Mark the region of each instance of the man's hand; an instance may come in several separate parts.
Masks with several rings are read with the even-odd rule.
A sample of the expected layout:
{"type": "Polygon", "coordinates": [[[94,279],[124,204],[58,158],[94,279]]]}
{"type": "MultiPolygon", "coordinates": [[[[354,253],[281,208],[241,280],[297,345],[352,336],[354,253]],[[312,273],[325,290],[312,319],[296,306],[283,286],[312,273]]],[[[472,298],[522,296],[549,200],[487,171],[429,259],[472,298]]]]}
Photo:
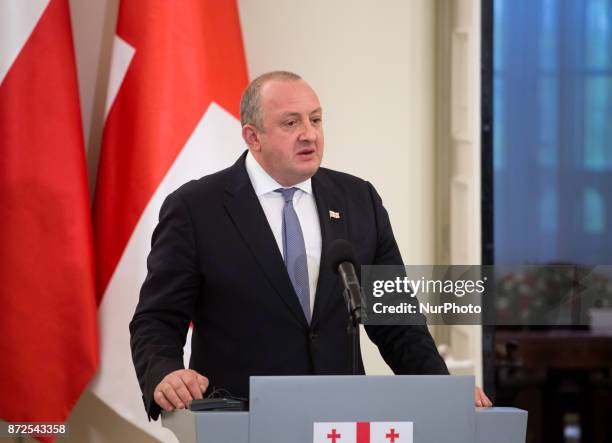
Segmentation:
{"type": "Polygon", "coordinates": [[[475,386],[475,406],[478,407],[491,407],[492,403],[481,388],[477,386],[475,386]]]}
{"type": "Polygon", "coordinates": [[[201,399],[209,384],[208,379],[195,371],[190,369],[181,369],[172,372],[164,377],[160,383],[155,388],[153,397],[157,404],[165,410],[169,412],[178,409],[186,408],[190,401],[196,399],[201,399]]]}

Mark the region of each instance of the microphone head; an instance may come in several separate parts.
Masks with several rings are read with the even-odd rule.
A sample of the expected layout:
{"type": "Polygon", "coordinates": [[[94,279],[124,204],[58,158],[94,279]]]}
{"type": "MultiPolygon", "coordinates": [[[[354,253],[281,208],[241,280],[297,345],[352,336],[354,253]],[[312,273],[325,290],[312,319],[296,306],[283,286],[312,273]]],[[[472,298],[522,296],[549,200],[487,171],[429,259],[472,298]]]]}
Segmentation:
{"type": "Polygon", "coordinates": [[[354,249],[351,243],[346,240],[342,239],[335,239],[330,245],[327,254],[328,259],[335,273],[338,273],[338,267],[341,263],[346,262],[351,262],[354,266],[356,261],[354,249]]]}

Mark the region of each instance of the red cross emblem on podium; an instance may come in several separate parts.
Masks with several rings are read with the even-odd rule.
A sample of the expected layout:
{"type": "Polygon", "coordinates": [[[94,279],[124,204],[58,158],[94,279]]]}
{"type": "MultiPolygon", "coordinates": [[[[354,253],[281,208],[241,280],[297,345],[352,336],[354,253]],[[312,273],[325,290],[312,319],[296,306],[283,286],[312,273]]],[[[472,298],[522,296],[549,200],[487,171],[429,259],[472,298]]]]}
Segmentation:
{"type": "Polygon", "coordinates": [[[327,434],[327,438],[332,440],[332,443],[336,443],[336,440],[341,438],[341,434],[337,433],[335,428],[333,428],[331,434],[327,434]]]}
{"type": "Polygon", "coordinates": [[[371,422],[367,421],[349,422],[339,422],[317,422],[313,423],[312,443],[413,443],[413,422],[398,422],[394,421],[382,422],[371,422]]]}
{"type": "Polygon", "coordinates": [[[399,433],[395,433],[395,428],[391,428],[389,433],[386,433],[385,436],[388,439],[390,439],[390,443],[395,443],[395,439],[400,437],[400,435],[399,433]]]}

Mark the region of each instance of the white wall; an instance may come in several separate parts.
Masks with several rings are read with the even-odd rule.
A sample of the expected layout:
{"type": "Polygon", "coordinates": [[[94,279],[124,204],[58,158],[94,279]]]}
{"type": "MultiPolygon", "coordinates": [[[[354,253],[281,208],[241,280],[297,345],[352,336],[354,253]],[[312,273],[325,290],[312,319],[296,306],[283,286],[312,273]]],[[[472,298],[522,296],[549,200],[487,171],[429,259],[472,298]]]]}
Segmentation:
{"type": "MultiPolygon", "coordinates": [[[[412,264],[431,264],[434,259],[433,187],[434,115],[434,0],[342,1],[238,0],[249,73],[251,78],[267,70],[286,69],[300,73],[318,92],[323,106],[326,138],[325,166],[352,173],[369,180],[376,186],[390,214],[397,239],[405,261],[412,264]]],[[[96,170],[110,53],[117,11],[117,0],[71,0],[73,23],[84,125],[91,177],[96,170]]],[[[72,434],[66,441],[151,441],[141,432],[132,428],[91,395],[86,393],[71,416],[72,434]]],[[[389,371],[370,344],[363,343],[367,370],[371,373],[383,373],[389,371]]]]}

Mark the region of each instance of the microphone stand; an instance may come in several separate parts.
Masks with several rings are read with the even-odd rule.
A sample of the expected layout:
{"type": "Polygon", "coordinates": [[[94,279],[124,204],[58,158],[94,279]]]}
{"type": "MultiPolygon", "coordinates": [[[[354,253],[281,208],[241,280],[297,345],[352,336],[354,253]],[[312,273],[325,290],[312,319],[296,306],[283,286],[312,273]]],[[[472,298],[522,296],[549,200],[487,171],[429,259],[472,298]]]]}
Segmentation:
{"type": "Polygon", "coordinates": [[[343,295],[347,304],[348,311],[349,313],[347,327],[347,335],[349,342],[349,364],[352,369],[352,375],[359,375],[358,358],[359,353],[358,350],[358,346],[359,326],[361,315],[360,311],[361,307],[353,307],[351,301],[351,300],[348,288],[343,291],[343,295]]]}

